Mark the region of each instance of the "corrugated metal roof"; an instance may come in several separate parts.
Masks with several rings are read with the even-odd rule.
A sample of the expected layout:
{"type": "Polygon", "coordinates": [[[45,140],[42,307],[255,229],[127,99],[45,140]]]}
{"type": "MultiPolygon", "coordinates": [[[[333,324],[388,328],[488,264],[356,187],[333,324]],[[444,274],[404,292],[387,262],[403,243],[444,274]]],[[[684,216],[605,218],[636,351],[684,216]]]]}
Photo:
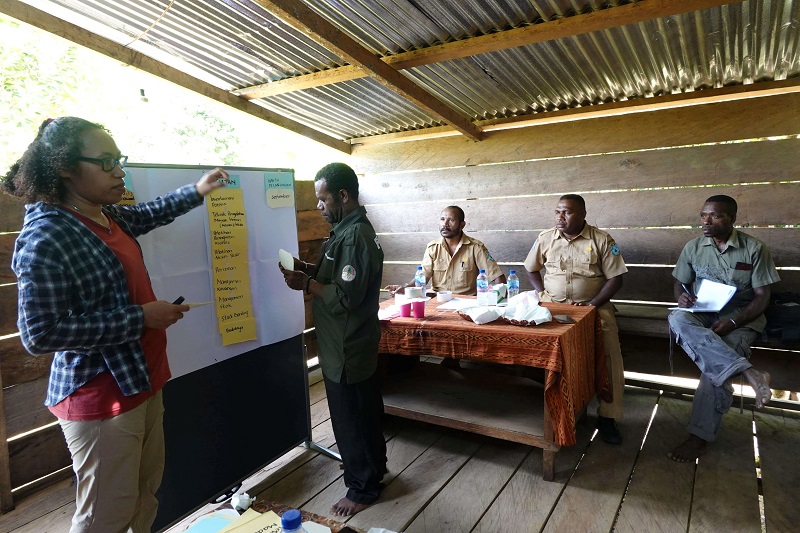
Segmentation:
{"type": "MultiPolygon", "coordinates": [[[[442,102],[471,120],[494,119],[666,94],[797,77],[800,73],[800,0],[749,0],[737,3],[524,46],[411,68],[403,72],[442,102]]],[[[346,62],[250,0],[52,0],[57,4],[113,29],[126,38],[137,39],[181,59],[216,78],[223,89],[237,89],[343,66],[346,62]]],[[[376,55],[385,56],[585,13],[608,5],[594,0],[308,0],[307,5],[376,55]]],[[[341,139],[418,129],[441,124],[441,120],[368,77],[263,98],[258,102],[272,111],[341,139]]]]}

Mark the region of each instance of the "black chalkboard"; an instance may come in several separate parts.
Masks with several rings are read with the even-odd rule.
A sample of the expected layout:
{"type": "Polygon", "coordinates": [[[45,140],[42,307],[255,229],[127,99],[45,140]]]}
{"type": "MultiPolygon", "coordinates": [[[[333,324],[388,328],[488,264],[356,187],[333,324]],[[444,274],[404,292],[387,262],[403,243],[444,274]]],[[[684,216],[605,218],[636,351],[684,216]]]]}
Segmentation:
{"type": "Polygon", "coordinates": [[[233,487],[292,448],[310,439],[307,373],[302,334],[289,339],[253,350],[190,373],[168,382],[164,389],[166,457],[164,477],[158,494],[159,510],[154,526],[154,532],[166,528],[233,487]]]}

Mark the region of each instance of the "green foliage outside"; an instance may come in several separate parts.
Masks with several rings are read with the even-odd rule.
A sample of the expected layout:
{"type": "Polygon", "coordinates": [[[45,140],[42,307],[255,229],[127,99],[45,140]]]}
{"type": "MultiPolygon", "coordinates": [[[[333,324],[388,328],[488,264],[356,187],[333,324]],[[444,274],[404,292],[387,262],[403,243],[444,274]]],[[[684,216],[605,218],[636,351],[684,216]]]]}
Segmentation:
{"type": "Polygon", "coordinates": [[[0,146],[0,172],[4,172],[21,154],[35,135],[41,122],[47,118],[67,115],[78,116],[100,123],[110,130],[121,151],[129,157],[131,162],[145,163],[295,168],[297,179],[311,179],[318,168],[331,161],[346,161],[346,155],[158,78],[0,14],[0,146]]]}

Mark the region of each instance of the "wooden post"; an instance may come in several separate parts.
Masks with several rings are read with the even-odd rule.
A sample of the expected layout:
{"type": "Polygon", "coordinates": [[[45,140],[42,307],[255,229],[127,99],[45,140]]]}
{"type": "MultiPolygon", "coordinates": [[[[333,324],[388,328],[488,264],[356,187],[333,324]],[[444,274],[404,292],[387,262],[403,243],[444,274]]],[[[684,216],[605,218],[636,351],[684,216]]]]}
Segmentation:
{"type": "Polygon", "coordinates": [[[2,376],[0,373],[0,417],[0,449],[0,514],[4,514],[14,509],[13,497],[11,491],[10,468],[9,452],[6,428],[5,415],[4,396],[2,386],[2,376]]]}

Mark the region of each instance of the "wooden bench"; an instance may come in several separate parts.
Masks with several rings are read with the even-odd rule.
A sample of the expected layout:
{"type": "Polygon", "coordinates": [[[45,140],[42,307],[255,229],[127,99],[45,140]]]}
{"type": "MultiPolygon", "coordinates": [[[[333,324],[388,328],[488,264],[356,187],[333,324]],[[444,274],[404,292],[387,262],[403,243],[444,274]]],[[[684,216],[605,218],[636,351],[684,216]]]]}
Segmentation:
{"type": "MultiPolygon", "coordinates": [[[[649,374],[666,374],[670,373],[669,362],[669,329],[667,319],[670,312],[667,304],[637,303],[615,303],[617,320],[625,363],[625,370],[649,374]]],[[[778,341],[758,339],[753,345],[753,359],[759,369],[768,371],[772,377],[771,385],[776,389],[794,391],[800,390],[800,367],[797,363],[800,356],[800,344],[784,344],[778,341]]],[[[674,357],[674,376],[685,377],[695,378],[699,376],[697,368],[679,346],[675,346],[674,357]]]]}

